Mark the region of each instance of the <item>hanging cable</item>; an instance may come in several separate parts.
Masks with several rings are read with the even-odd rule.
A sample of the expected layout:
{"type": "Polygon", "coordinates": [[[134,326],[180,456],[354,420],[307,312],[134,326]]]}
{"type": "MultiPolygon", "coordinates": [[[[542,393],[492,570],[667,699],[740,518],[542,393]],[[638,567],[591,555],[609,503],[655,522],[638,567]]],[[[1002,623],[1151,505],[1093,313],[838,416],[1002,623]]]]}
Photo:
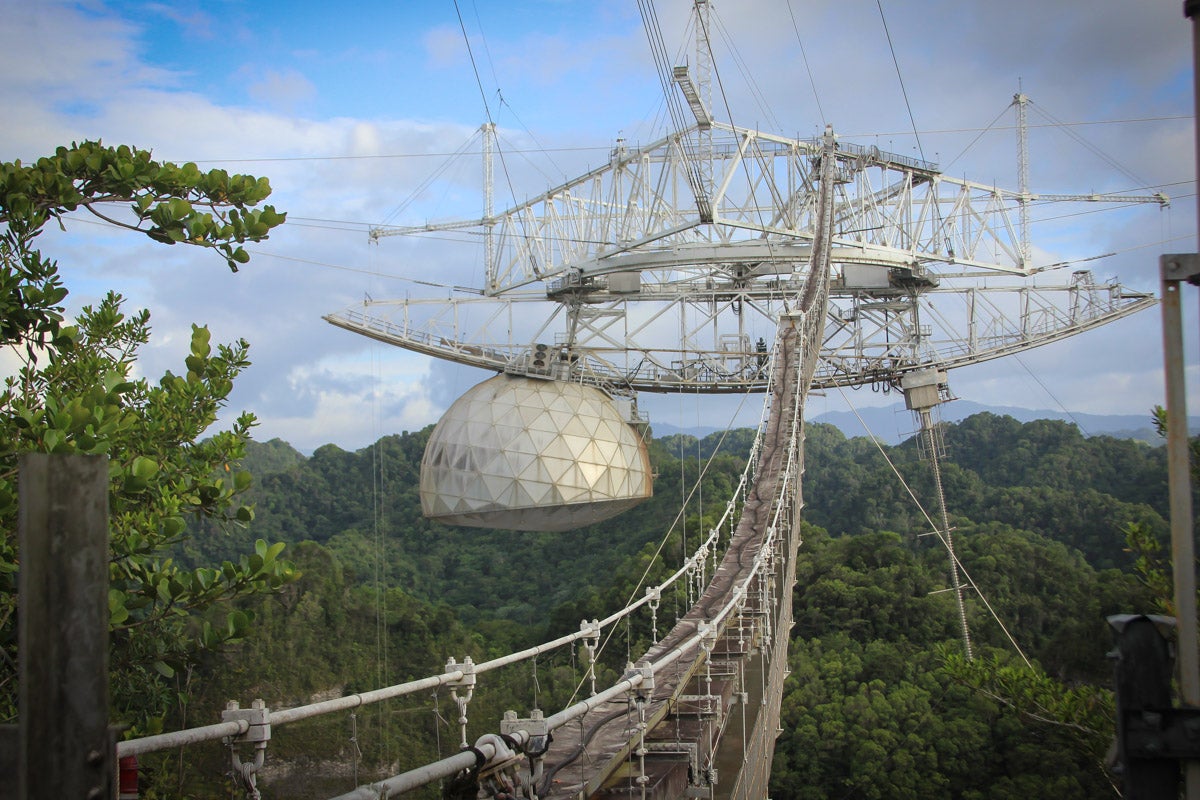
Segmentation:
{"type": "MultiPolygon", "coordinates": [[[[903,476],[887,454],[879,440],[873,433],[854,405],[850,401],[843,388],[839,384],[838,389],[843,399],[867,432],[868,436],[876,447],[928,524],[931,531],[946,545],[940,530],[923,506],[903,476]]],[[[1027,666],[1033,666],[1015,639],[986,598],[960,560],[954,556],[957,565],[963,576],[990,613],[1018,654],[1027,666]]]]}
{"type": "Polygon", "coordinates": [[[787,0],[788,9],[793,29],[796,35],[796,39],[809,80],[809,81],[821,120],[822,125],[829,124],[829,121],[824,112],[820,102],[819,96],[813,75],[805,50],[802,40],[791,0],[787,0]]]}
{"type": "Polygon", "coordinates": [[[908,113],[913,134],[916,140],[918,150],[922,161],[926,160],[910,102],[898,61],[896,53],[882,6],[882,0],[876,0],[881,19],[904,100],[908,113]]]}

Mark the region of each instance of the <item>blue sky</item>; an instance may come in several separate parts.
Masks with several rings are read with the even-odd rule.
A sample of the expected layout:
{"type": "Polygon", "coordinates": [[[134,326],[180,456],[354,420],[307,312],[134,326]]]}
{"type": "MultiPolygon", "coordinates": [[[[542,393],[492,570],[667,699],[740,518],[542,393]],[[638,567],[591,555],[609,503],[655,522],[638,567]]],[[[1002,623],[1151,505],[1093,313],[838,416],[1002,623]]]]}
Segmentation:
{"type": "MultiPolygon", "coordinates": [[[[369,294],[378,297],[417,291],[405,278],[473,273],[481,254],[453,252],[437,241],[367,243],[367,224],[480,214],[478,165],[465,158],[420,195],[413,191],[485,120],[484,97],[509,154],[497,194],[524,198],[603,159],[618,136],[637,143],[661,135],[663,105],[636,3],[564,0],[424,2],[80,2],[0,0],[0,99],[7,121],[0,129],[0,158],[32,159],[76,138],[149,147],[161,158],[269,176],[290,223],[255,251],[252,263],[235,276],[206,254],[156,246],[78,218],[44,246],[60,260],[75,308],[113,287],[152,312],[156,337],[142,359],[148,376],[179,367],[191,322],[209,323],[218,339],[248,338],[255,364],[238,384],[232,408],[260,416],[259,438],[283,437],[306,451],[327,442],[357,449],[381,435],[432,423],[459,393],[486,376],[362,340],[319,319],[369,294]],[[463,41],[460,11],[482,87],[463,41]]],[[[717,0],[714,49],[723,93],[719,114],[765,130],[808,137],[830,122],[844,136],[901,153],[923,152],[957,176],[1015,187],[1015,144],[1009,115],[979,136],[1006,109],[1019,84],[1044,111],[1086,139],[1090,149],[1054,127],[1034,127],[1030,141],[1034,190],[1059,193],[1162,188],[1175,198],[1169,211],[1145,208],[1038,222],[1034,244],[1046,262],[1117,251],[1092,268],[1141,290],[1156,290],[1158,253],[1196,249],[1190,31],[1176,0],[1070,0],[988,3],[933,0],[882,3],[909,101],[906,105],[875,0],[717,0]]],[[[1158,314],[1153,310],[1091,334],[1012,359],[951,374],[955,393],[979,402],[1104,413],[1143,413],[1162,398],[1158,314]]],[[[647,398],[652,418],[686,426],[732,414],[730,402],[647,398]]],[[[691,46],[686,1],[655,3],[667,50],[687,56],[691,46]]],[[[813,398],[810,414],[845,407],[840,397],[813,398]]],[[[851,402],[877,405],[882,398],[860,391],[851,402]]]]}

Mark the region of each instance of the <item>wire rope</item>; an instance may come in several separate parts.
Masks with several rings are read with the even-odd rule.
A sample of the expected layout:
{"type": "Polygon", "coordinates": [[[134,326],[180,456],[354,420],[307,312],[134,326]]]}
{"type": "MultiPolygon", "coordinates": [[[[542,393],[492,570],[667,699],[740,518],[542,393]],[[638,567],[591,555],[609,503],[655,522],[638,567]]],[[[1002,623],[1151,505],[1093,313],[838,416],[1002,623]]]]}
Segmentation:
{"type": "MultiPolygon", "coordinates": [[[[913,491],[908,483],[885,451],[881,443],[871,430],[843,389],[840,385],[837,387],[843,399],[867,432],[869,437],[900,482],[911,499],[927,522],[932,533],[946,546],[946,542],[940,530],[913,491]]],[[[1027,666],[1033,666],[1006,626],[957,556],[953,555],[956,563],[963,576],[990,613],[1018,654],[1027,666]]]]}
{"type": "Polygon", "coordinates": [[[912,129],[922,161],[926,161],[925,155],[907,91],[882,5],[882,0],[876,0],[877,5],[889,47],[896,73],[910,121],[912,129]]]}
{"type": "Polygon", "coordinates": [[[808,60],[792,4],[791,0],[787,0],[787,4],[789,15],[805,68],[813,94],[815,103],[821,118],[822,124],[828,124],[829,121],[824,112],[822,107],[811,67],[808,60]]]}

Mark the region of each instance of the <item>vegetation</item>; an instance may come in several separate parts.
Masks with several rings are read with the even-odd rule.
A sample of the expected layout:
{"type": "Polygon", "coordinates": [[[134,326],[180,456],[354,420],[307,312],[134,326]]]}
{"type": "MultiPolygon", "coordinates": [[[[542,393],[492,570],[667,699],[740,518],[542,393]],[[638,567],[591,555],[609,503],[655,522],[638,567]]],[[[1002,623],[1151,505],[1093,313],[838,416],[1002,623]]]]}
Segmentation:
{"type": "Polygon", "coordinates": [[[248,364],[246,342],[212,346],[208,329],[195,326],[182,374],[167,373],[156,383],[133,377],[138,351],[149,339],[149,312],[125,315],[120,295],[110,294],[66,324],[63,302],[67,294],[55,263],[34,247],[46,224],[79,209],[165,244],[183,243],[216,250],[232,270],[249,259],[241,243],[261,240],[285,218],[270,206],[257,207],[271,192],[266,179],[155,162],[147,151],[83,142],[27,165],[18,161],[0,165],[0,344],[20,357],[21,368],[5,380],[0,399],[0,575],[0,716],[10,722],[16,714],[18,456],[24,453],[99,454],[109,458],[111,671],[114,714],[135,733],[156,731],[177,697],[172,679],[195,659],[196,651],[239,639],[250,621],[245,611],[219,608],[232,599],[281,586],[292,578],[289,567],[278,559],[282,546],[259,542],[246,554],[184,571],[172,559],[168,550],[182,539],[188,518],[199,516],[229,524],[248,523],[253,513],[237,500],[250,486],[250,475],[232,468],[243,455],[253,416],[241,415],[229,431],[209,432],[238,375],[248,364]]]}
{"type": "MultiPolygon", "coordinates": [[[[143,151],[84,142],[31,165],[0,164],[0,344],[20,354],[23,364],[0,393],[0,661],[0,712],[12,719],[15,695],[16,457],[23,452],[101,453],[110,457],[112,549],[110,608],[116,714],[137,733],[214,722],[226,700],[261,697],[274,709],[400,682],[441,670],[448,657],[484,660],[565,632],[628,601],[643,578],[670,571],[712,525],[736,484],[752,441],[750,431],[696,438],[678,434],[652,443],[656,497],[622,516],[571,534],[532,534],[452,528],[422,518],[416,475],[429,430],[392,435],[355,454],[327,444],[307,458],[280,441],[250,443],[252,417],[243,414],[229,431],[209,432],[248,356],[245,342],[213,346],[206,328],[195,327],[183,370],[154,382],[133,377],[138,350],[149,338],[148,313],[125,314],[120,296],[110,295],[66,324],[57,266],[33,247],[45,224],[79,208],[160,242],[212,247],[233,269],[248,259],[240,243],[264,238],[284,217],[261,203],[270,192],[265,180],[155,162],[143,151]],[[286,542],[300,570],[278,559],[286,542]]],[[[1166,533],[1166,461],[1161,449],[1107,437],[1087,439],[1063,422],[1027,423],[984,413],[947,428],[943,476],[961,561],[982,594],[967,594],[976,659],[964,659],[944,551],[928,533],[929,524],[874,444],[817,424],[808,428],[805,492],[807,525],[794,600],[796,622],[771,792],[790,798],[971,798],[1112,796],[1115,788],[1101,761],[1111,733],[1105,614],[1166,608],[1167,577],[1159,550],[1166,533]]],[[[324,796],[459,748],[458,710],[444,691],[290,726],[273,737],[263,778],[269,796],[324,796]]],[[[494,729],[503,710],[559,707],[577,691],[586,668],[580,651],[568,651],[487,675],[469,706],[468,739],[494,729]]],[[[229,754],[216,745],[196,756],[146,758],[145,797],[224,795],[229,754]]],[[[916,496],[932,507],[932,482],[913,442],[884,449],[916,496]]],[[[645,621],[619,631],[600,666],[611,677],[650,637],[645,621]]],[[[672,596],[659,611],[664,625],[687,604],[672,596]]]]}
{"type": "MultiPolygon", "coordinates": [[[[944,549],[926,536],[927,524],[874,444],[821,425],[809,426],[805,490],[807,527],[795,595],[796,625],[771,794],[789,797],[1090,797],[1115,795],[1102,759],[1112,737],[1106,614],[1155,609],[1156,547],[1165,536],[1165,464],[1161,449],[1123,440],[1084,437],[1063,422],[1022,423],[981,414],[945,430],[951,457],[942,466],[960,558],[996,612],[997,622],[974,593],[967,596],[976,660],[963,659],[958,627],[944,549]],[[999,623],[1007,628],[1031,663],[1016,652],[999,623]]],[[[249,602],[263,633],[212,659],[193,677],[206,699],[193,702],[191,724],[210,722],[225,699],[262,697],[275,708],[432,674],[451,656],[487,659],[571,630],[627,601],[645,570],[654,574],[678,563],[685,533],[677,528],[659,553],[659,541],[679,511],[682,486],[690,486],[719,437],[674,436],[651,444],[657,496],[629,514],[578,532],[547,535],[449,528],[422,518],[416,499],[416,474],[429,430],[390,436],[355,454],[327,445],[306,458],[279,442],[249,445],[244,465],[261,477],[246,495],[257,504],[254,528],[218,538],[199,531],[185,543],[187,560],[211,561],[249,535],[292,541],[304,578],[278,596],[249,602]]],[[[347,790],[358,780],[455,749],[459,734],[446,694],[394,702],[387,707],[278,731],[267,764],[329,775],[323,796],[347,790]]],[[[582,677],[581,653],[565,653],[482,680],[470,710],[470,736],[493,730],[504,709],[553,708],[568,698],[582,677]]],[[[685,535],[693,544],[736,484],[751,438],[739,431],[706,469],[703,508],[692,498],[685,535]]],[[[931,481],[913,443],[885,449],[916,495],[931,506],[931,481]]],[[[646,626],[620,631],[607,656],[610,675],[648,639],[646,626]]],[[[299,796],[287,770],[263,781],[274,796],[299,796]]],[[[227,767],[215,751],[205,774],[214,781],[227,767]]],[[[684,602],[664,599],[661,626],[684,602]]]]}

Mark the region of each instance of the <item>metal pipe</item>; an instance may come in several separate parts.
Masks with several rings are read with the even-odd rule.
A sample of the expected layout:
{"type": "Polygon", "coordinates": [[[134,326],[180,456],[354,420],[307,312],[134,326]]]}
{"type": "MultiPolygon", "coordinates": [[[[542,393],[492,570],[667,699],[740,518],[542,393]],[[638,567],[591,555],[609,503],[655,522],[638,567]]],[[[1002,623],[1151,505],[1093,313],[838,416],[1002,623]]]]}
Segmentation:
{"type": "Polygon", "coordinates": [[[117,743],[117,758],[139,755],[185,745],[195,744],[244,734],[249,730],[250,724],[248,720],[236,720],[179,731],[165,733],[117,743]]]}
{"type": "MultiPolygon", "coordinates": [[[[466,750],[451,757],[434,762],[374,784],[359,787],[348,793],[338,796],[333,800],[378,800],[396,793],[403,793],[435,781],[453,776],[464,770],[475,766],[477,760],[474,751],[466,750]]],[[[495,754],[494,746],[485,745],[478,748],[485,758],[490,760],[495,754]]]]}
{"type": "MultiPolygon", "coordinates": [[[[1178,660],[1181,699],[1185,705],[1200,706],[1200,655],[1198,651],[1194,538],[1195,532],[1192,502],[1192,489],[1186,409],[1186,391],[1182,329],[1181,282],[1176,280],[1170,293],[1164,276],[1162,290],[1164,350],[1167,383],[1168,453],[1173,571],[1177,620],[1178,660]]],[[[1184,0],[1183,9],[1185,17],[1191,21],[1193,50],[1193,96],[1194,118],[1200,119],[1200,0],[1184,0]]],[[[1184,762],[1185,794],[1186,800],[1200,800],[1200,761],[1184,762]]],[[[1200,128],[1195,132],[1196,182],[1200,189],[1200,128]]],[[[1197,203],[1197,236],[1200,237],[1200,203],[1197,203]]]]}
{"type": "Polygon", "coordinates": [[[272,725],[278,725],[311,717],[317,715],[355,708],[360,706],[437,687],[460,680],[466,675],[461,669],[435,676],[358,694],[350,695],[300,707],[271,712],[268,719],[272,725]]]}
{"type": "MultiPolygon", "coordinates": [[[[1190,454],[1187,425],[1181,299],[1182,281],[1168,279],[1164,274],[1161,301],[1163,328],[1164,368],[1166,377],[1167,449],[1174,599],[1177,621],[1177,660],[1181,701],[1187,706],[1200,707],[1200,648],[1198,644],[1194,532],[1190,454]]],[[[1186,764],[1187,800],[1200,800],[1200,764],[1189,760],[1186,764]]]]}

